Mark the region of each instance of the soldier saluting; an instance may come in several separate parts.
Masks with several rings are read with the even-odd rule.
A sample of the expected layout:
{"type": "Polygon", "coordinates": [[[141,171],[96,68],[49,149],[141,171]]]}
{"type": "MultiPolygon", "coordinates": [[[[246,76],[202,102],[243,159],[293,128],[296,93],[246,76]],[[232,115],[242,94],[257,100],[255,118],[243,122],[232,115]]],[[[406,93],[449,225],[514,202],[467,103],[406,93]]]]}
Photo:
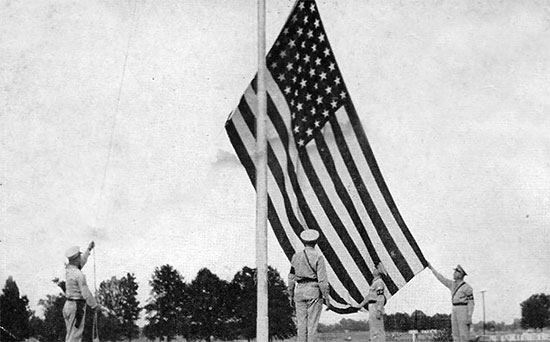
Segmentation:
{"type": "Polygon", "coordinates": [[[87,253],[82,254],[78,246],[71,247],[64,253],[69,262],[66,267],[66,274],[65,291],[66,301],[63,308],[63,316],[65,321],[67,332],[65,342],[81,342],[84,328],[84,321],[86,310],[86,303],[95,310],[98,310],[100,307],[89,289],[84,275],[81,270],[90,252],[94,245],[93,241],[88,248],[87,253]]]}
{"type": "Polygon", "coordinates": [[[467,342],[469,338],[470,327],[472,323],[472,316],[474,308],[473,288],[463,280],[467,274],[463,268],[459,265],[454,269],[453,280],[447,279],[434,269],[431,264],[427,265],[438,280],[451,291],[452,309],[451,322],[452,320],[452,336],[454,342],[467,342]]]}

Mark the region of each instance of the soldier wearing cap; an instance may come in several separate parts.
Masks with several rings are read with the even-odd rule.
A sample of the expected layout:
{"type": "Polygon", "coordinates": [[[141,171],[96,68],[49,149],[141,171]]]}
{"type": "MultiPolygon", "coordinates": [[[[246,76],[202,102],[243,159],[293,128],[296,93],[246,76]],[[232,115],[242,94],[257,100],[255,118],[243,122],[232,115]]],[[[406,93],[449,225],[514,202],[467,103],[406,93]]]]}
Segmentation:
{"type": "Polygon", "coordinates": [[[451,322],[452,320],[452,336],[454,342],[467,342],[469,338],[470,327],[472,323],[472,316],[474,308],[473,288],[463,280],[467,274],[463,268],[459,265],[454,269],[453,280],[448,279],[443,276],[434,269],[430,263],[428,266],[438,280],[451,291],[452,309],[451,322]]]}
{"type": "Polygon", "coordinates": [[[297,342],[316,342],[317,336],[317,329],[322,309],[323,302],[330,308],[329,288],[324,257],[314,248],[319,237],[319,232],[312,229],[306,229],[300,235],[305,247],[304,249],[293,256],[291,262],[291,268],[288,279],[290,301],[294,304],[296,309],[297,329],[297,342]]]}
{"type": "MultiPolygon", "coordinates": [[[[66,251],[65,256],[69,262],[66,267],[66,276],[65,291],[66,301],[63,308],[63,316],[65,321],[67,332],[65,342],[81,342],[84,328],[84,322],[87,304],[95,310],[99,310],[99,306],[88,287],[86,281],[85,277],[81,270],[81,268],[86,261],[81,257],[84,255],[80,250],[78,246],[73,246],[66,251]]],[[[89,247],[88,256],[91,249],[89,247]]]]}
{"type": "Polygon", "coordinates": [[[382,274],[387,275],[387,273],[382,263],[379,263],[372,273],[374,277],[367,296],[364,299],[357,307],[361,308],[368,304],[369,318],[369,322],[370,342],[385,342],[386,338],[383,319],[384,311],[384,306],[386,303],[386,298],[385,294],[387,291],[385,284],[381,277],[382,274]]]}

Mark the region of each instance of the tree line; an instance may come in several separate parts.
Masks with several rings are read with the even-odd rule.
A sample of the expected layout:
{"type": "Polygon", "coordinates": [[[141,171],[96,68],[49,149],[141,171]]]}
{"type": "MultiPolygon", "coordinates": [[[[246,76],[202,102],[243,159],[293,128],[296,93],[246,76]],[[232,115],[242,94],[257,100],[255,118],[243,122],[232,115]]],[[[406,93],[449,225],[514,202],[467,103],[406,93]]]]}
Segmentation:
{"type": "MultiPolygon", "coordinates": [[[[474,329],[481,331],[485,329],[486,332],[505,331],[514,331],[520,329],[539,329],[550,328],[550,295],[541,293],[532,295],[520,304],[521,310],[521,319],[516,319],[510,324],[495,321],[479,322],[473,325],[474,329]]],[[[402,313],[397,313],[383,316],[386,331],[403,332],[411,330],[449,330],[451,326],[451,317],[447,314],[436,314],[430,317],[419,310],[415,310],[412,314],[402,313]]],[[[319,324],[319,332],[335,332],[364,331],[368,331],[368,322],[365,320],[358,321],[344,318],[337,323],[327,325],[323,324],[319,324]]]]}
{"type": "MultiPolygon", "coordinates": [[[[199,270],[195,278],[189,282],[170,264],[155,268],[149,283],[152,289],[147,302],[142,305],[137,299],[138,285],[134,275],[130,272],[121,278],[113,277],[100,283],[97,294],[100,304],[108,310],[98,313],[98,331],[102,340],[109,341],[134,340],[142,334],[151,341],[156,339],[170,341],[179,336],[189,340],[217,340],[253,339],[256,335],[256,270],[245,266],[229,281],[223,280],[206,268],[199,270]],[[141,331],[136,323],[143,311],[146,323],[141,331]]],[[[39,317],[28,307],[28,297],[20,295],[16,282],[9,276],[0,297],[0,341],[23,341],[31,336],[41,341],[65,341],[66,330],[62,312],[65,301],[64,292],[49,295],[38,301],[44,310],[44,318],[39,317]]],[[[288,299],[286,285],[276,269],[268,266],[269,339],[285,339],[295,335],[296,329],[293,319],[294,312],[288,299]]],[[[92,342],[93,309],[87,307],[83,337],[84,342],[92,342]]],[[[63,289],[65,282],[54,278],[53,282],[63,289]]]]}
{"type": "MultiPolygon", "coordinates": [[[[411,330],[423,331],[430,330],[450,331],[451,325],[451,318],[450,314],[436,314],[432,316],[425,315],[422,311],[416,309],[412,314],[400,313],[389,314],[384,316],[386,330],[393,332],[407,332],[411,330]]],[[[337,332],[368,331],[368,320],[356,320],[343,318],[338,323],[332,324],[319,324],[319,332],[337,332]]],[[[513,323],[507,325],[505,322],[487,321],[485,325],[486,332],[505,331],[514,331],[522,328],[520,319],[515,319],[513,323]]],[[[477,331],[482,331],[484,327],[484,323],[481,321],[472,326],[477,331]]]]}
{"type": "MultiPolygon", "coordinates": [[[[449,314],[436,314],[433,316],[429,316],[419,310],[415,310],[412,314],[402,313],[397,313],[386,315],[384,315],[384,326],[387,331],[398,332],[406,332],[411,330],[415,330],[419,331],[424,330],[443,330],[450,329],[451,325],[451,318],[449,314]]],[[[368,331],[368,320],[360,320],[358,321],[344,318],[337,323],[328,325],[320,324],[319,327],[319,332],[338,332],[361,331],[368,331]]]]}

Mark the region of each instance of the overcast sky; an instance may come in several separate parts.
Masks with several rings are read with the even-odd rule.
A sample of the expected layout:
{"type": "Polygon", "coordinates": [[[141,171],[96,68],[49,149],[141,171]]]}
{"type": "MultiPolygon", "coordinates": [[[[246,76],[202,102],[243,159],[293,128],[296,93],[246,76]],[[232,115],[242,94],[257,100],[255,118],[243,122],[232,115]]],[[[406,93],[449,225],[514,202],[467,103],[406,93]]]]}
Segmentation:
{"type": "MultiPolygon", "coordinates": [[[[171,264],[190,282],[203,266],[229,281],[244,265],[255,266],[255,193],[224,132],[224,123],[256,71],[256,6],[254,0],[76,1],[34,1],[0,0],[0,110],[1,130],[0,283],[11,274],[36,311],[39,299],[59,291],[50,279],[64,276],[64,250],[76,244],[84,248],[91,239],[96,241],[96,282],[131,272],[138,278],[140,302],[145,303],[150,291],[148,282],[156,266],[171,264]]],[[[550,293],[550,9],[548,1],[479,1],[319,0],[319,10],[340,69],[393,198],[427,259],[448,278],[457,262],[465,268],[476,297],[475,321],[482,320],[481,290],[485,290],[486,319],[509,322],[520,317],[520,303],[534,293],[550,293]]],[[[450,294],[426,269],[389,301],[386,312],[450,313],[450,294]]],[[[268,1],[267,46],[271,46],[292,8],[293,0],[268,1]]],[[[290,266],[271,231],[269,235],[269,262],[286,278],[290,266]]],[[[367,319],[367,313],[344,316],[324,312],[321,321],[329,324],[344,318],[367,319]]],[[[93,258],[84,270],[92,290],[94,285],[93,258]]]]}

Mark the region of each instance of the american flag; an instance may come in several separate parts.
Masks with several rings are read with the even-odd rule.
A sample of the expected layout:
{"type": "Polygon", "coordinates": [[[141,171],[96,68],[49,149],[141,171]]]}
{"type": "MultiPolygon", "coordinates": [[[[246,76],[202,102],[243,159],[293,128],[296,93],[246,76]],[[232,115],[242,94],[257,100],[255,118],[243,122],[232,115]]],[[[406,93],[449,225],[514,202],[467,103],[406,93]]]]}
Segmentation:
{"type": "MultiPolygon", "coordinates": [[[[280,34],[267,56],[266,64],[268,71],[265,79],[267,96],[268,220],[286,256],[290,259],[295,252],[303,248],[299,235],[306,227],[320,232],[318,247],[326,260],[334,312],[345,313],[358,311],[352,307],[363,300],[373,280],[372,270],[381,261],[390,275],[384,278],[390,297],[427,266],[426,260],[402,218],[383,179],[340,72],[323,27],[316,3],[312,1],[298,0],[280,34]]],[[[226,130],[233,146],[251,181],[255,184],[256,143],[255,120],[257,113],[256,81],[254,78],[226,123],[226,130]]]]}

